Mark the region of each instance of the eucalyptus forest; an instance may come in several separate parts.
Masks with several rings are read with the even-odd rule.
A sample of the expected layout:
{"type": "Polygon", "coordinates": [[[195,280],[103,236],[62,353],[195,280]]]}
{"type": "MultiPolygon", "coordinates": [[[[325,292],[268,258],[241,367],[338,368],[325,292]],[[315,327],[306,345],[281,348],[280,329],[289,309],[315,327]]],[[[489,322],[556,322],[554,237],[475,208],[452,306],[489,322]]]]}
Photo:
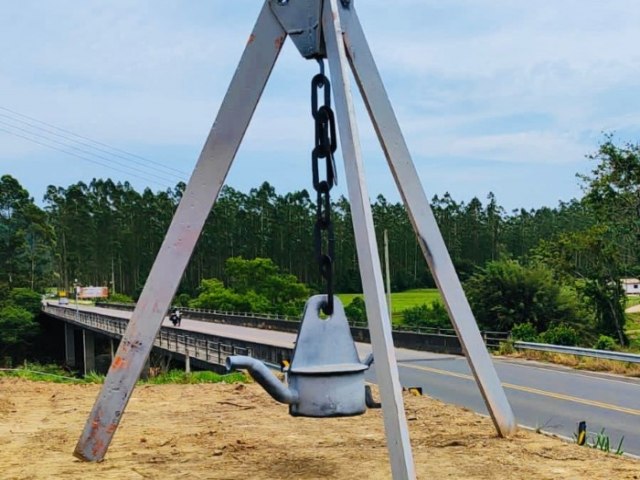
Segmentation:
{"type": "MultiPolygon", "coordinates": [[[[640,276],[640,148],[633,144],[620,144],[607,135],[591,158],[593,169],[589,175],[578,177],[584,196],[552,207],[506,211],[491,192],[485,198],[455,199],[446,193],[433,196],[431,206],[478,321],[484,328],[517,332],[523,339],[547,333],[549,341],[590,344],[603,335],[622,345],[630,343],[625,328],[625,297],[619,279],[640,276]]],[[[41,293],[47,288],[70,289],[76,280],[85,285],[107,285],[114,294],[138,297],[186,185],[180,183],[169,191],[135,190],[130,184],[100,178],[65,186],[50,185],[39,203],[11,175],[0,178],[0,305],[9,309],[14,289],[25,288],[41,293]]],[[[302,295],[322,288],[313,249],[313,227],[315,220],[315,199],[305,190],[281,194],[266,182],[244,193],[229,186],[223,186],[177,292],[188,303],[209,288],[232,288],[229,259],[269,259],[272,266],[304,286],[296,291],[302,295]]],[[[391,289],[397,291],[435,286],[403,205],[379,196],[371,203],[381,257],[384,231],[388,233],[391,289]]],[[[361,292],[361,286],[348,199],[342,197],[333,201],[332,217],[335,234],[335,280],[337,292],[361,292]]]]}

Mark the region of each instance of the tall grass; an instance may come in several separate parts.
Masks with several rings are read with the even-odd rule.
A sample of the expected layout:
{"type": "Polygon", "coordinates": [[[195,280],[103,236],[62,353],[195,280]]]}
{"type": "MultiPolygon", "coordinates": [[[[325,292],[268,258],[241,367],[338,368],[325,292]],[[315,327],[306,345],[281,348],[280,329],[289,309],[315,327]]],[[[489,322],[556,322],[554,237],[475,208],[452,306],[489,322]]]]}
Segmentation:
{"type": "MultiPolygon", "coordinates": [[[[106,376],[95,372],[91,372],[82,378],[75,377],[57,365],[43,365],[36,363],[26,363],[20,367],[11,369],[0,369],[0,377],[22,378],[32,381],[41,381],[57,383],[86,384],[103,384],[106,376]]],[[[180,370],[173,370],[145,380],[139,380],[140,384],[189,384],[212,383],[246,383],[250,380],[241,371],[223,375],[208,371],[200,371],[187,373],[180,370]]]]}
{"type": "Polygon", "coordinates": [[[512,354],[515,357],[547,362],[571,367],[579,370],[605,372],[612,373],[634,377],[640,377],[640,365],[635,363],[617,361],[565,354],[525,350],[512,354]]]}
{"type": "Polygon", "coordinates": [[[77,378],[72,376],[73,374],[68,372],[58,365],[44,365],[37,363],[26,363],[16,368],[12,368],[0,369],[0,377],[8,377],[21,378],[33,381],[43,381],[57,383],[84,383],[83,379],[77,378]]]}
{"type": "Polygon", "coordinates": [[[187,373],[181,370],[173,370],[151,377],[141,383],[154,384],[190,384],[213,383],[248,383],[248,378],[241,372],[235,372],[223,375],[208,371],[199,371],[187,373]]]}

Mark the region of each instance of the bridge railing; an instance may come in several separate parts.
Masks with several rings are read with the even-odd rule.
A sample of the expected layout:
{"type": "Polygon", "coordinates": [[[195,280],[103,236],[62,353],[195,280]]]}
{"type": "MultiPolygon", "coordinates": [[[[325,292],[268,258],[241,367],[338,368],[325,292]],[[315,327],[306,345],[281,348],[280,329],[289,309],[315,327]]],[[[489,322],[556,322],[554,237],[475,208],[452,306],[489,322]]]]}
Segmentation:
{"type": "MultiPolygon", "coordinates": [[[[245,319],[257,322],[270,322],[266,325],[263,324],[260,328],[269,328],[293,332],[297,332],[300,321],[300,317],[289,316],[265,313],[236,312],[186,307],[179,307],[180,311],[187,317],[203,321],[218,321],[232,319],[240,320],[245,319]]],[[[457,337],[457,333],[453,328],[449,329],[445,328],[412,326],[394,326],[393,330],[399,332],[414,333],[426,335],[433,335],[449,337],[457,337]]],[[[481,331],[481,335],[487,348],[498,348],[500,343],[510,339],[510,332],[486,331],[481,331]]],[[[97,306],[127,310],[132,310],[136,304],[114,303],[99,302],[97,306]]],[[[358,322],[349,320],[350,327],[357,329],[368,329],[368,322],[358,322]]]]}
{"type": "MultiPolygon", "coordinates": [[[[185,332],[181,330],[175,330],[170,327],[162,327],[154,341],[154,346],[173,353],[182,354],[209,363],[224,365],[227,357],[234,355],[247,355],[252,356],[254,349],[250,346],[244,346],[224,341],[216,337],[196,332],[185,332]]],[[[74,324],[116,337],[121,338],[126,330],[128,322],[126,319],[96,313],[70,309],[51,305],[45,305],[42,311],[56,317],[65,319],[74,324]]]]}

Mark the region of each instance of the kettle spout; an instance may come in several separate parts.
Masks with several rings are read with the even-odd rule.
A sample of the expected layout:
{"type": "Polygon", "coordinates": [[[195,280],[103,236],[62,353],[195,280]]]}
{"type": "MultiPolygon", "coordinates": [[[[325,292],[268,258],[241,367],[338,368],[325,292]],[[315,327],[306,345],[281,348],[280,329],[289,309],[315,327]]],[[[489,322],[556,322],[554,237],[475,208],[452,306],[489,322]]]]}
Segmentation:
{"type": "Polygon", "coordinates": [[[266,392],[273,397],[276,401],[286,404],[294,404],[298,403],[298,393],[288,388],[260,361],[248,356],[231,356],[227,358],[225,363],[227,371],[231,371],[239,369],[246,369],[254,380],[262,386],[266,392]]]}

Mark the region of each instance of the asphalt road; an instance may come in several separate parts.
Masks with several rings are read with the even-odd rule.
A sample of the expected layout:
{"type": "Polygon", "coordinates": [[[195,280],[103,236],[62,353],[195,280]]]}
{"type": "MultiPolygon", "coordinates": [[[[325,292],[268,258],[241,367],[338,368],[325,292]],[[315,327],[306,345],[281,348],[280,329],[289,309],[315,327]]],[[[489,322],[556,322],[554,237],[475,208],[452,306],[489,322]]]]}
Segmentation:
{"type": "MultiPolygon", "coordinates": [[[[571,438],[576,430],[579,421],[584,420],[590,432],[600,432],[603,427],[609,436],[612,448],[616,448],[620,439],[624,437],[622,448],[625,452],[640,455],[640,381],[616,376],[588,373],[527,362],[494,359],[494,364],[515,414],[518,424],[571,438]]],[[[463,406],[484,414],[488,413],[465,358],[442,356],[438,358],[399,361],[400,375],[403,386],[422,386],[424,393],[448,403],[463,406]]]]}
{"type": "MultiPolygon", "coordinates": [[[[579,421],[587,421],[588,432],[599,432],[604,428],[610,439],[611,447],[615,449],[620,439],[624,437],[622,448],[626,453],[640,455],[640,379],[633,379],[619,376],[585,372],[533,362],[494,358],[494,364],[515,414],[518,424],[571,438],[576,430],[579,421]]],[[[466,407],[482,414],[488,413],[478,388],[472,376],[466,359],[462,357],[401,349],[396,350],[402,386],[421,386],[424,393],[447,403],[466,407]]],[[[183,318],[181,328],[224,337],[289,347],[293,346],[296,334],[196,321],[183,318]]],[[[131,312],[79,306],[78,308],[128,318],[131,312]]],[[[357,347],[362,359],[371,351],[371,345],[358,343],[357,347]]],[[[368,380],[375,382],[375,364],[367,374],[368,380]]],[[[169,321],[165,320],[164,325],[169,326],[169,321]]]]}

